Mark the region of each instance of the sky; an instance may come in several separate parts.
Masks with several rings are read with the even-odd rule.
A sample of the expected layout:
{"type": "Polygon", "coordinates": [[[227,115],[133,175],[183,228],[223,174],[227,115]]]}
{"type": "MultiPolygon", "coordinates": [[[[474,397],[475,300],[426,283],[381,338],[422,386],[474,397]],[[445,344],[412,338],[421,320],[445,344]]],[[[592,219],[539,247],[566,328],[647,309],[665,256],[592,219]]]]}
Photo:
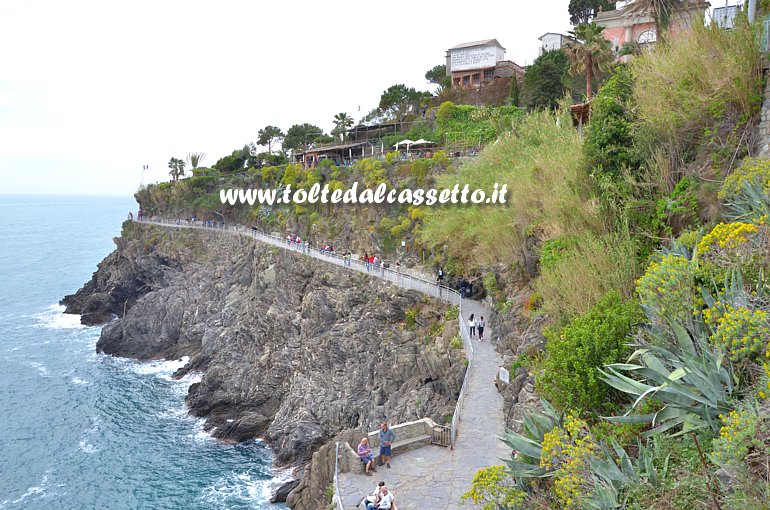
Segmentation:
{"type": "Polygon", "coordinates": [[[537,56],[538,37],[547,32],[569,31],[568,0],[423,2],[394,0],[385,3],[352,1],[298,2],[163,0],[122,2],[78,0],[0,0],[0,193],[130,195],[143,183],[169,180],[167,163],[172,156],[183,160],[188,152],[205,152],[204,166],[256,139],[259,128],[275,124],[285,130],[294,124],[307,122],[331,131],[334,114],[347,111],[356,121],[377,105],[381,92],[399,82],[422,90],[435,89],[423,78],[428,69],[444,62],[446,49],[463,42],[495,38],[507,49],[506,57],[524,66],[537,56]]]}
{"type": "Polygon", "coordinates": [[[317,2],[221,0],[217,2],[192,0],[137,0],[122,3],[100,0],[0,0],[0,193],[130,195],[143,183],[168,181],[168,159],[184,159],[189,152],[206,153],[204,167],[257,139],[259,128],[274,124],[286,131],[292,124],[312,123],[330,132],[334,115],[345,111],[357,121],[378,104],[382,91],[399,82],[420,90],[434,90],[424,77],[426,70],[445,62],[446,49],[460,43],[495,38],[507,49],[506,58],[524,66],[536,59],[542,33],[569,31],[568,0],[455,1],[425,2],[394,0],[385,3],[342,1],[317,2]]]}

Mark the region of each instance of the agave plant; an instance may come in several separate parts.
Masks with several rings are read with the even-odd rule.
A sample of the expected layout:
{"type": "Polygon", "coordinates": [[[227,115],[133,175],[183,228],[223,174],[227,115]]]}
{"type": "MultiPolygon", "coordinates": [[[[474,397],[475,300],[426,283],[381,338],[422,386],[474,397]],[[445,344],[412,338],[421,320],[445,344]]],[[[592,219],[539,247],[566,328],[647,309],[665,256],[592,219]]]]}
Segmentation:
{"type": "Polygon", "coordinates": [[[607,365],[601,372],[603,380],[611,386],[635,398],[631,410],[623,416],[606,418],[611,421],[627,423],[651,423],[653,428],[645,433],[645,437],[679,428],[674,436],[705,428],[717,432],[720,427],[719,415],[729,413],[733,408],[732,402],[736,389],[732,364],[722,351],[709,345],[707,336],[702,327],[691,337],[689,332],[676,322],[671,322],[671,329],[676,341],[674,345],[663,347],[656,345],[647,345],[635,350],[628,363],[607,365]],[[652,400],[663,404],[663,408],[653,413],[638,415],[629,414],[646,399],[652,400]]]}
{"type": "Polygon", "coordinates": [[[758,181],[748,181],[743,183],[741,191],[725,202],[725,218],[732,222],[740,221],[747,222],[752,222],[757,220],[762,216],[770,214],[770,196],[764,191],[762,183],[758,181]]]}
{"type": "Polygon", "coordinates": [[[542,446],[545,434],[562,425],[564,420],[564,414],[558,411],[546,401],[542,400],[543,413],[534,412],[525,416],[523,422],[523,430],[526,435],[507,430],[502,441],[512,449],[511,459],[505,461],[512,475],[518,479],[550,477],[553,472],[540,465],[542,446]]]}
{"type": "Polygon", "coordinates": [[[613,439],[611,445],[611,450],[603,443],[599,455],[588,460],[593,478],[592,489],[583,502],[584,506],[596,510],[614,510],[620,508],[625,508],[626,499],[622,497],[624,489],[638,484],[648,484],[656,488],[660,487],[668,472],[668,464],[670,455],[665,458],[662,468],[658,470],[653,463],[653,449],[637,439],[638,453],[637,459],[632,457],[613,439]]]}

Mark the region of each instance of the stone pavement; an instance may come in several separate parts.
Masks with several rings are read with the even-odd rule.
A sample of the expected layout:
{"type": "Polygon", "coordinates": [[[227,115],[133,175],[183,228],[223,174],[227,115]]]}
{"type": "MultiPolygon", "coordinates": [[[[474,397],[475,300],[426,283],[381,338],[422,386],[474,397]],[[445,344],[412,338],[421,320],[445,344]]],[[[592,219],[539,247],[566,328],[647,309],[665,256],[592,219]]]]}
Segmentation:
{"type": "MultiPolygon", "coordinates": [[[[460,498],[470,487],[473,477],[479,468],[502,463],[502,459],[508,458],[509,452],[499,439],[504,433],[502,399],[492,381],[502,361],[490,342],[494,333],[486,327],[484,343],[473,339],[474,360],[454,450],[438,446],[427,446],[395,456],[391,464],[392,468],[379,467],[373,477],[366,476],[357,464],[355,472],[339,474],[340,495],[345,509],[353,509],[365,493],[371,493],[379,480],[384,480],[387,486],[393,490],[399,510],[420,510],[461,509],[460,498]]],[[[464,300],[463,305],[464,320],[473,312],[477,318],[484,314],[486,324],[490,316],[479,302],[464,300]]]]}
{"type": "MultiPolygon", "coordinates": [[[[339,474],[339,491],[345,509],[354,509],[365,494],[372,492],[378,481],[383,479],[396,496],[396,503],[400,510],[422,510],[459,509],[461,495],[467,491],[477,470],[483,467],[501,463],[510,454],[500,439],[504,432],[503,401],[492,382],[502,361],[491,343],[495,336],[489,327],[485,328],[485,340],[469,339],[466,325],[461,328],[461,333],[473,346],[473,361],[454,449],[431,445],[406,452],[393,458],[390,470],[383,466],[372,477],[364,476],[362,466],[357,463],[355,472],[339,474]]],[[[315,249],[307,252],[295,248],[276,236],[235,226],[222,226],[216,230],[238,235],[245,235],[275,246],[387,280],[396,285],[411,289],[455,303],[460,303],[459,293],[450,289],[439,290],[429,277],[415,273],[397,273],[392,270],[367,270],[359,260],[347,265],[339,256],[322,253],[315,249]]],[[[489,325],[489,312],[480,302],[463,299],[461,304],[464,324],[472,312],[478,318],[483,315],[489,325]]],[[[213,230],[201,225],[192,225],[182,220],[170,220],[154,219],[146,222],[173,228],[191,228],[213,230]]]]}

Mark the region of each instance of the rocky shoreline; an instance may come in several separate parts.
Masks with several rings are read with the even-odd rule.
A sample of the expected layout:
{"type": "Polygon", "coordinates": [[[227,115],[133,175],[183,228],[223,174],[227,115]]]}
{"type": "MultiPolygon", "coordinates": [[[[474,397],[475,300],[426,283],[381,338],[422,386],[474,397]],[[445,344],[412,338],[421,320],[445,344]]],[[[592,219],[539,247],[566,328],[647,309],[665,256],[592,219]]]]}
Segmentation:
{"type": "Polygon", "coordinates": [[[116,250],[101,263],[91,279],[77,293],[63,298],[67,313],[81,313],[83,324],[105,324],[96,350],[110,355],[140,359],[177,359],[188,355],[191,361],[176,374],[180,377],[192,369],[204,373],[202,381],[191,386],[186,400],[192,415],[206,418],[205,429],[221,440],[238,442],[260,437],[272,445],[276,464],[297,466],[303,479],[288,502],[294,508],[315,508],[329,473],[312,466],[323,446],[339,434],[356,435],[371,429],[384,417],[395,423],[428,417],[441,424],[452,413],[465,370],[463,353],[449,345],[456,331],[448,320],[445,327],[420,330],[419,321],[413,330],[404,325],[407,310],[417,310],[420,317],[438,316],[446,306],[429,301],[419,294],[389,286],[383,282],[242,237],[224,233],[174,229],[127,223],[122,237],[115,239],[116,250]]]}

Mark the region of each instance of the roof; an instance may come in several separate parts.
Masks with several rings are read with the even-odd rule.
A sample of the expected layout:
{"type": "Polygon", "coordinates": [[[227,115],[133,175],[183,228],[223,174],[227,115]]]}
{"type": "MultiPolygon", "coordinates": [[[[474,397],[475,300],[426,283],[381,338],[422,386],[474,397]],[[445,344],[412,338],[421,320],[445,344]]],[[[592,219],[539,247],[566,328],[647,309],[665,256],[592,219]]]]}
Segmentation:
{"type": "Polygon", "coordinates": [[[545,37],[549,35],[557,35],[566,38],[568,38],[569,37],[565,35],[560,33],[547,32],[538,38],[538,40],[542,40],[545,37]]]}
{"type": "Polygon", "coordinates": [[[468,48],[479,46],[484,46],[495,45],[499,47],[504,50],[506,49],[495,39],[489,39],[485,40],[470,42],[459,44],[449,49],[448,51],[459,49],[468,48]]]}
{"type": "Polygon", "coordinates": [[[348,143],[328,146],[320,146],[306,149],[305,151],[300,151],[294,154],[316,153],[332,151],[346,149],[360,146],[365,144],[368,142],[352,142],[348,143]]]}

